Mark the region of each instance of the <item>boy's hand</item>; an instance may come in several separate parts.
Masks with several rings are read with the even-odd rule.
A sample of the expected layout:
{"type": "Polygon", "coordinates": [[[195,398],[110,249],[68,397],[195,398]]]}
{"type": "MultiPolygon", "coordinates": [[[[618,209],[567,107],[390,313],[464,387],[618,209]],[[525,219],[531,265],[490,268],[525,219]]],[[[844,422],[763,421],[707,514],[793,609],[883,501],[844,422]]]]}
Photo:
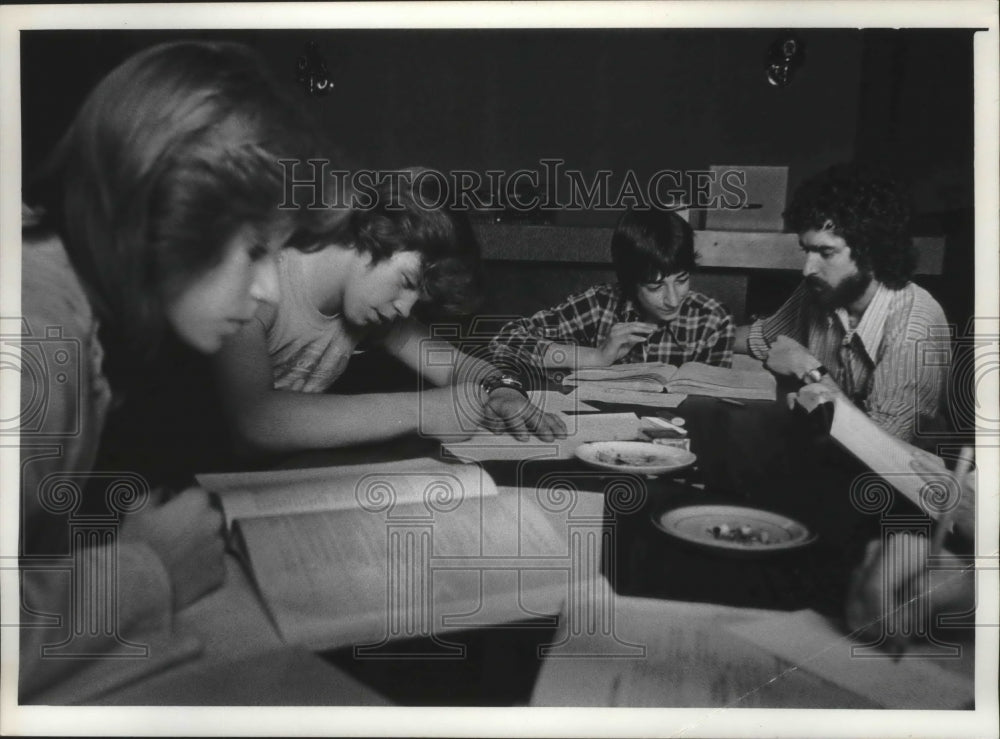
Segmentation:
{"type": "Polygon", "coordinates": [[[541,441],[550,442],[557,438],[565,438],[567,431],[565,424],[558,415],[543,412],[520,393],[510,388],[500,388],[490,393],[484,405],[482,426],[497,432],[509,432],[520,441],[527,441],[533,433],[541,441]]]}
{"type": "Polygon", "coordinates": [[[601,366],[609,366],[627,354],[632,347],[647,340],[652,333],[657,330],[656,324],[641,322],[631,322],[627,323],[618,323],[612,326],[610,333],[603,343],[597,347],[596,358],[601,366]]]}

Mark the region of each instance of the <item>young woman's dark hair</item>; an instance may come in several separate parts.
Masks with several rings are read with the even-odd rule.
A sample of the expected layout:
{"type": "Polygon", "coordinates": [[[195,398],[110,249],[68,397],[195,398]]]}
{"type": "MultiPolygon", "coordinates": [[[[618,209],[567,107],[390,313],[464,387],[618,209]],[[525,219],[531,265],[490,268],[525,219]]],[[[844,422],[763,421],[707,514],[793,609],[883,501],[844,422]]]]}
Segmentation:
{"type": "Polygon", "coordinates": [[[436,308],[448,313],[468,313],[481,303],[481,271],[479,245],[475,232],[466,214],[442,204],[448,198],[437,179],[420,175],[427,170],[408,169],[403,177],[387,176],[382,178],[368,207],[357,206],[352,209],[349,221],[349,237],[354,248],[371,255],[373,262],[381,261],[400,251],[416,251],[422,256],[422,287],[426,300],[436,308]]]}
{"type": "Polygon", "coordinates": [[[230,43],[179,42],[155,46],[136,54],[107,75],[88,96],[76,118],[40,172],[26,187],[26,202],[42,214],[38,229],[55,232],[61,239],[98,317],[107,358],[105,369],[113,384],[128,377],[155,354],[166,326],[164,301],[221,260],[224,248],[237,229],[249,227],[262,235],[298,229],[298,210],[279,210],[284,193],[280,160],[306,158],[325,148],[314,124],[299,113],[300,106],[285,96],[257,56],[244,46],[230,43]]]}
{"type": "Polygon", "coordinates": [[[866,165],[853,163],[836,165],[803,183],[796,191],[784,215],[788,228],[797,233],[828,229],[843,239],[851,251],[851,257],[860,270],[871,272],[875,278],[891,289],[899,289],[908,283],[915,267],[916,258],[909,232],[910,212],[907,196],[897,181],[886,172],[866,165]]]}
{"type": "Polygon", "coordinates": [[[647,210],[627,210],[619,220],[612,238],[611,246],[612,258],[619,284],[626,295],[634,299],[638,285],[657,281],[664,276],[694,269],[696,263],[692,230],[689,224],[675,212],[651,209],[647,210]]]}

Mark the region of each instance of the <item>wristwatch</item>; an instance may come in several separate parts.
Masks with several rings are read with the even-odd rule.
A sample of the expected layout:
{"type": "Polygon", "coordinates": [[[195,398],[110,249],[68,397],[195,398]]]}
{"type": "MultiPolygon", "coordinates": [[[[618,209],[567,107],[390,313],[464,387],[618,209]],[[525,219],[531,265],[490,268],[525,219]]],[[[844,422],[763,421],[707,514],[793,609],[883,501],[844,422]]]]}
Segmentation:
{"type": "Polygon", "coordinates": [[[480,388],[484,396],[487,396],[494,391],[501,388],[509,388],[514,390],[527,398],[528,394],[522,382],[514,376],[507,374],[494,374],[483,380],[480,384],[480,388]]]}
{"type": "Polygon", "coordinates": [[[823,364],[807,371],[800,377],[800,381],[804,384],[817,383],[821,381],[824,376],[829,375],[829,371],[823,364]]]}

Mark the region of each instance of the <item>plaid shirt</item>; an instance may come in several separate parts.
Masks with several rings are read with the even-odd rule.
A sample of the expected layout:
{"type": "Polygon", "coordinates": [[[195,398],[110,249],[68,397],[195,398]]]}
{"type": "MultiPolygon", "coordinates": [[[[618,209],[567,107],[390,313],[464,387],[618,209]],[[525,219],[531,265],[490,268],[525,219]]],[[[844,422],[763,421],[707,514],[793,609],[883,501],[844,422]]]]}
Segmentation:
{"type": "Polygon", "coordinates": [[[775,314],[757,321],[751,326],[748,339],[750,353],[758,359],[765,360],[771,343],[781,334],[797,340],[830,371],[832,378],[849,398],[884,430],[910,443],[918,433],[918,417],[934,418],[940,411],[951,361],[950,329],[940,306],[928,292],[912,282],[897,291],[880,285],[858,324],[851,328],[845,309],[825,310],[814,301],[803,281],[775,314]]]}
{"type": "MultiPolygon", "coordinates": [[[[624,296],[617,285],[598,285],[570,297],[558,306],[506,324],[492,341],[491,346],[495,361],[501,365],[520,363],[541,367],[547,348],[553,344],[569,344],[588,347],[599,347],[605,340],[616,323],[644,321],[632,300],[624,296]]],[[[663,362],[678,366],[691,360],[726,367],[731,366],[734,329],[731,315],[720,302],[692,290],[683,302],[677,316],[668,322],[660,324],[647,340],[636,345],[615,363],[663,362]]]]}

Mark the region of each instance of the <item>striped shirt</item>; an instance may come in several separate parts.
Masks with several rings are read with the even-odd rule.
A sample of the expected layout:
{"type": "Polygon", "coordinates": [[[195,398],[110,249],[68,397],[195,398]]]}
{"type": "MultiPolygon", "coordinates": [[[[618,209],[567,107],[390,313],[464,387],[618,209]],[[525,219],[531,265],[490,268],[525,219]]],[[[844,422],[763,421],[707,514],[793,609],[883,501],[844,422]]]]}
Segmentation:
{"type": "MultiPolygon", "coordinates": [[[[491,349],[497,364],[525,363],[529,366],[542,366],[545,352],[552,344],[568,344],[587,347],[598,347],[606,340],[615,323],[645,321],[632,300],[624,296],[619,287],[614,285],[599,285],[571,296],[558,306],[506,324],[491,342],[491,349]]],[[[731,365],[734,328],[730,313],[721,303],[698,292],[690,291],[681,305],[677,316],[668,322],[660,324],[647,340],[636,345],[615,363],[662,362],[677,365],[692,361],[727,367],[731,365]]]]}
{"type": "Polygon", "coordinates": [[[838,308],[831,313],[812,300],[803,281],[776,313],[752,324],[749,334],[749,350],[754,357],[765,360],[771,343],[781,334],[800,342],[830,371],[832,378],[849,398],[882,428],[907,442],[912,441],[918,430],[918,416],[933,417],[939,413],[951,360],[950,330],[941,307],[927,291],[911,282],[896,291],[880,285],[856,327],[851,329],[846,309],[838,308]]]}

